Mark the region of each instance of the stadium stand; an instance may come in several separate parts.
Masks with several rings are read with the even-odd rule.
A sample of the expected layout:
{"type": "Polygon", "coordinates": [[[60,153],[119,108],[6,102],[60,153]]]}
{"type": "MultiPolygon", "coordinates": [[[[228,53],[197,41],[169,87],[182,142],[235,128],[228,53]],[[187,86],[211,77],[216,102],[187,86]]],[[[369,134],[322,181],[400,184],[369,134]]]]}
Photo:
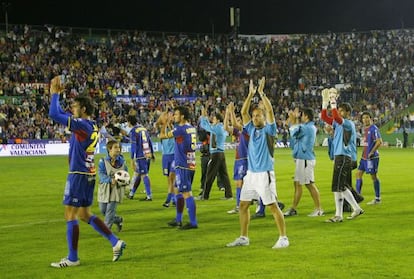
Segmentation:
{"type": "MultiPolygon", "coordinates": [[[[44,139],[65,140],[65,130],[47,117],[48,103],[48,83],[53,76],[64,73],[66,77],[66,101],[76,94],[86,93],[93,97],[98,107],[96,117],[100,126],[104,126],[111,132],[124,121],[127,114],[135,114],[151,133],[155,133],[154,122],[170,98],[179,103],[186,103],[194,113],[195,122],[203,105],[211,112],[222,109],[230,100],[239,105],[247,90],[249,79],[257,79],[264,74],[267,78],[267,85],[277,118],[280,135],[286,133],[285,117],[288,109],[297,106],[309,106],[318,110],[320,106],[319,89],[324,86],[334,86],[341,91],[340,101],[350,101],[353,105],[353,115],[358,126],[358,114],[364,110],[372,111],[379,125],[394,118],[399,123],[396,112],[405,109],[413,100],[414,51],[411,46],[414,36],[414,30],[402,30],[292,35],[238,36],[217,35],[213,38],[204,34],[152,34],[144,32],[126,30],[95,35],[90,33],[78,32],[71,28],[44,27],[14,25],[7,34],[0,32],[0,137],[3,142],[12,142],[30,139],[44,139]]],[[[413,117],[401,120],[413,133],[414,123],[413,117]]],[[[322,123],[317,117],[316,124],[322,127],[322,123]]]]}

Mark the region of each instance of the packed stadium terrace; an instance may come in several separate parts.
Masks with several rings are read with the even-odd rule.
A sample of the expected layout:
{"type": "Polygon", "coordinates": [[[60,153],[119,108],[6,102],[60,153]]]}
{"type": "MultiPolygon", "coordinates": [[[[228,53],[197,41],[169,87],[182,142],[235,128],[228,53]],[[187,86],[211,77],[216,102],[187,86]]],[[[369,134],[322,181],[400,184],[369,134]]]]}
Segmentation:
{"type": "MultiPolygon", "coordinates": [[[[249,36],[219,35],[211,36],[199,34],[152,34],[136,31],[125,31],[103,35],[86,35],[54,27],[12,26],[7,34],[0,32],[0,137],[3,142],[12,142],[30,139],[65,139],[65,130],[48,118],[48,83],[53,76],[64,73],[66,90],[64,102],[79,93],[86,93],[93,97],[97,105],[96,118],[100,126],[115,127],[117,123],[124,123],[126,114],[136,114],[140,122],[155,133],[154,122],[169,100],[192,107],[195,123],[203,105],[211,111],[222,110],[230,100],[240,107],[247,92],[249,79],[267,78],[265,90],[272,100],[281,134],[285,132],[284,120],[288,109],[299,106],[307,106],[320,110],[320,88],[336,86],[341,92],[340,101],[349,101],[354,107],[353,115],[357,121],[359,112],[367,109],[371,110],[380,123],[395,117],[395,111],[402,109],[412,102],[414,61],[414,30],[400,30],[318,34],[249,36]]],[[[317,125],[323,125],[317,118],[317,125]]]]}

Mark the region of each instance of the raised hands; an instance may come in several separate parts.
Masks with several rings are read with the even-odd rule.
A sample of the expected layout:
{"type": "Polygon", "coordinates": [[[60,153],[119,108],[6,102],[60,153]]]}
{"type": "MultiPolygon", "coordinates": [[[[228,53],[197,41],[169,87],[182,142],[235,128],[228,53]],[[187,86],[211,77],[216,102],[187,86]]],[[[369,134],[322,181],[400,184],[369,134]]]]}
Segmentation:
{"type": "Polygon", "coordinates": [[[323,89],[321,93],[322,97],[322,109],[326,109],[328,107],[329,103],[329,89],[325,88],[326,89],[323,89]]]}
{"type": "Polygon", "coordinates": [[[288,119],[287,121],[289,125],[291,125],[298,124],[300,121],[300,113],[299,108],[295,108],[294,110],[289,110],[288,115],[288,119]]]}
{"type": "Polygon", "coordinates": [[[337,100],[339,93],[336,88],[326,88],[321,91],[322,98],[322,109],[326,109],[328,106],[330,104],[332,108],[336,108],[337,100]]]}
{"type": "Polygon", "coordinates": [[[257,90],[261,98],[262,97],[264,96],[264,92],[263,89],[264,91],[265,81],[265,77],[262,77],[259,81],[258,89],[257,90]]]}
{"type": "Polygon", "coordinates": [[[330,88],[329,91],[329,100],[332,108],[336,108],[337,103],[337,99],[339,95],[337,90],[334,88],[330,88]]]}
{"type": "Polygon", "coordinates": [[[50,94],[59,93],[61,93],[64,89],[64,87],[62,83],[61,82],[61,76],[56,76],[51,80],[50,87],[50,94]]]}
{"type": "Polygon", "coordinates": [[[252,98],[256,92],[257,91],[257,87],[254,86],[253,81],[254,80],[250,80],[249,89],[249,97],[252,98]]]}

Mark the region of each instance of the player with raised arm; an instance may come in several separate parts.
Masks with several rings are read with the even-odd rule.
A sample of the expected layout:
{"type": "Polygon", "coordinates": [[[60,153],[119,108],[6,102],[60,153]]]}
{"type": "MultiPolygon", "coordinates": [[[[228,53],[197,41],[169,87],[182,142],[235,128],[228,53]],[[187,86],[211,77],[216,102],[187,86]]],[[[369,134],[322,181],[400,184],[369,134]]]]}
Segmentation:
{"type": "Polygon", "coordinates": [[[91,118],[94,111],[94,107],[91,99],[87,96],[81,95],[76,97],[71,105],[72,114],[68,114],[64,112],[59,103],[59,97],[63,89],[59,75],[51,80],[50,91],[52,95],[49,112],[49,116],[55,121],[67,127],[72,133],[69,143],[69,171],[64,192],[63,205],[64,203],[64,214],[67,226],[66,232],[68,249],[69,251],[68,255],[59,262],[50,263],[52,267],[60,268],[74,266],[80,265],[78,254],[79,226],[78,218],[90,225],[111,243],[113,250],[113,261],[117,261],[122,254],[126,246],[125,242],[117,238],[101,219],[91,212],[96,176],[96,170],[94,162],[94,155],[97,142],[99,138],[97,125],[91,118]]]}
{"type": "Polygon", "coordinates": [[[251,201],[260,197],[265,205],[270,209],[274,218],[279,234],[279,238],[273,246],[274,249],[289,247],[289,241],[286,235],[286,228],[283,214],[277,204],[276,180],[274,170],[274,160],[273,156],[274,146],[274,141],[277,129],[272,106],[270,101],[264,93],[265,77],[259,80],[258,92],[264,105],[264,109],[260,107],[253,108],[250,116],[249,112],[252,99],[256,93],[256,89],[253,85],[253,81],[250,80],[249,93],[244,102],[241,112],[244,127],[249,135],[248,156],[248,169],[246,175],[243,180],[243,186],[241,190],[239,215],[240,225],[240,236],[225,246],[229,247],[240,246],[245,246],[249,245],[248,229],[250,220],[250,215],[249,208],[251,201]]]}
{"type": "Polygon", "coordinates": [[[304,108],[300,110],[297,108],[294,110],[289,111],[288,122],[290,126],[289,130],[291,139],[291,143],[292,153],[295,163],[294,188],[294,193],[292,206],[283,214],[286,216],[293,216],[298,214],[296,209],[302,196],[302,187],[304,184],[309,191],[314,203],[314,211],[307,216],[312,217],[321,216],[325,214],[321,206],[319,191],[315,183],[314,169],[316,164],[316,159],[314,149],[316,138],[317,129],[314,123],[314,113],[312,108],[304,108]]]}
{"type": "Polygon", "coordinates": [[[377,175],[379,163],[379,155],[378,148],[382,145],[382,140],[381,135],[379,129],[373,122],[371,113],[367,111],[364,111],[361,116],[364,127],[364,134],[365,146],[364,146],[361,159],[359,163],[358,170],[356,176],[356,192],[361,193],[363,182],[362,177],[365,172],[371,176],[373,182],[375,194],[375,198],[371,201],[366,204],[370,205],[374,205],[382,203],[381,202],[380,180],[379,180],[377,175]]]}
{"type": "Polygon", "coordinates": [[[350,183],[352,182],[352,158],[355,157],[356,151],[356,133],[355,124],[349,119],[351,114],[352,109],[350,103],[341,103],[337,110],[337,101],[338,93],[335,88],[322,90],[322,107],[321,116],[322,120],[333,127],[334,132],[333,139],[334,169],[332,181],[332,191],[334,195],[336,211],[335,216],[325,221],[328,222],[335,223],[343,221],[343,205],[344,199],[350,204],[353,209],[352,215],[346,218],[348,219],[353,219],[364,213],[349,189],[351,187],[350,183]],[[332,117],[327,114],[327,108],[330,103],[332,111],[332,117]]]}
{"type": "Polygon", "coordinates": [[[247,132],[243,127],[241,119],[237,118],[234,111],[234,103],[232,102],[227,106],[224,121],[224,129],[231,135],[235,137],[237,143],[234,166],[233,171],[233,178],[235,182],[236,186],[236,205],[234,209],[227,211],[228,214],[235,214],[239,212],[240,198],[241,189],[243,184],[243,178],[246,174],[247,170],[247,156],[248,148],[249,136],[247,132]]]}
{"type": "Polygon", "coordinates": [[[175,139],[174,155],[176,179],[176,186],[178,189],[178,193],[176,196],[176,218],[169,222],[168,225],[172,227],[177,227],[183,230],[194,229],[198,228],[198,223],[196,217],[196,206],[194,198],[192,194],[192,184],[194,177],[196,166],[196,155],[195,155],[197,140],[196,128],[189,123],[190,114],[188,108],[183,106],[175,107],[174,114],[174,119],[175,125],[173,130],[167,132],[165,125],[160,131],[160,139],[171,138],[175,139]],[[190,221],[186,224],[182,226],[182,218],[184,206],[186,204],[190,221]]]}
{"type": "MultiPolygon", "coordinates": [[[[167,197],[162,206],[169,208],[171,202],[175,204],[175,174],[174,151],[174,144],[175,146],[174,138],[161,138],[162,156],[162,165],[163,175],[167,177],[167,183],[168,187],[167,192],[167,197]]],[[[156,123],[158,130],[166,129],[165,134],[173,130],[173,117],[168,110],[162,112],[158,119],[156,123]]]]}
{"type": "Polygon", "coordinates": [[[209,149],[210,157],[207,166],[205,182],[203,186],[203,190],[200,199],[204,200],[208,200],[214,179],[221,176],[223,184],[218,186],[223,186],[225,191],[225,195],[224,199],[232,199],[232,192],[231,183],[229,178],[224,150],[226,138],[228,133],[225,131],[223,123],[223,116],[219,113],[215,113],[210,123],[207,112],[208,109],[202,108],[202,113],[200,119],[200,127],[210,133],[209,149]]]}

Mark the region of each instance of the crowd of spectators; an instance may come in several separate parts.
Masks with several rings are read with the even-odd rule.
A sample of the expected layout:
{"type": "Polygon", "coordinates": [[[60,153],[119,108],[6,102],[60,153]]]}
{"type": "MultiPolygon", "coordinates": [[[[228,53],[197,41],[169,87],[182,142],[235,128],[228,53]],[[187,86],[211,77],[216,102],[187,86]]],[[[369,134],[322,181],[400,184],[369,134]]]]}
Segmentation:
{"type": "MultiPolygon", "coordinates": [[[[394,112],[405,108],[412,101],[414,65],[414,30],[401,30],[273,36],[250,36],[218,35],[214,37],[198,34],[149,34],[145,32],[129,31],[97,36],[84,35],[53,27],[40,29],[25,25],[15,26],[7,33],[0,33],[0,134],[3,141],[18,139],[65,139],[65,130],[48,118],[48,83],[54,75],[65,75],[66,90],[63,102],[67,102],[75,94],[86,93],[93,97],[97,105],[96,117],[99,126],[115,127],[117,123],[124,123],[127,114],[136,114],[141,123],[154,133],[154,122],[169,100],[173,99],[191,106],[196,122],[204,105],[210,112],[223,109],[228,102],[234,101],[239,110],[247,91],[249,79],[257,80],[262,76],[267,76],[265,91],[272,101],[281,136],[286,135],[285,118],[288,110],[298,106],[308,106],[320,110],[320,88],[336,86],[341,92],[340,101],[348,101],[354,106],[353,116],[357,119],[360,112],[369,108],[380,124],[394,117],[394,112]]],[[[317,118],[317,125],[324,125],[317,118]]]]}

